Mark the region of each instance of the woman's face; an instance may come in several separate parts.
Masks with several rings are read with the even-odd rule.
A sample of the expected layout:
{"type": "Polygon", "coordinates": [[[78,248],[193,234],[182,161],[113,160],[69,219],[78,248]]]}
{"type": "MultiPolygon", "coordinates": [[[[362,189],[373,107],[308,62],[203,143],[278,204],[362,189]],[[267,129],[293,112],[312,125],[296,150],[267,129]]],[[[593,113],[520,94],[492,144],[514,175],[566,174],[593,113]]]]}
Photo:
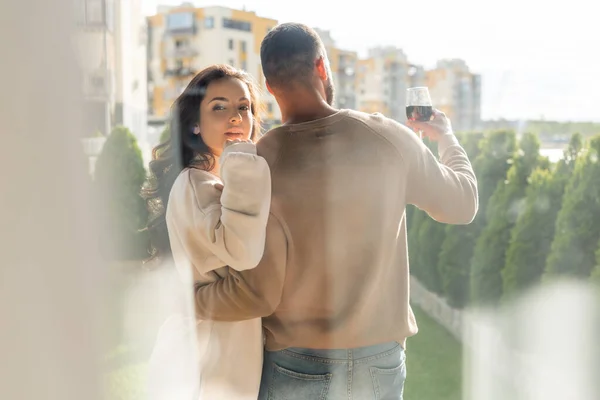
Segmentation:
{"type": "Polygon", "coordinates": [[[214,155],[218,156],[222,153],[226,140],[240,139],[249,140],[254,123],[251,108],[251,98],[247,84],[236,78],[224,78],[208,84],[204,98],[200,105],[200,134],[205,144],[210,148],[214,155]]]}

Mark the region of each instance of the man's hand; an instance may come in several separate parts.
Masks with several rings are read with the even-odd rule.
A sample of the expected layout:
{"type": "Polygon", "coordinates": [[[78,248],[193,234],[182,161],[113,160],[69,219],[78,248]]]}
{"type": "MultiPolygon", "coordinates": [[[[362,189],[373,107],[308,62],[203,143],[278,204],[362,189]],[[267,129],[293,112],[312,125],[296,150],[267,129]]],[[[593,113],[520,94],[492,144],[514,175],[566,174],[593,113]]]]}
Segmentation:
{"type": "Polygon", "coordinates": [[[407,124],[410,128],[417,132],[422,132],[423,135],[433,141],[439,141],[442,136],[449,135],[453,133],[450,120],[446,116],[444,113],[434,108],[433,113],[433,118],[429,121],[422,122],[409,120],[407,124]]]}

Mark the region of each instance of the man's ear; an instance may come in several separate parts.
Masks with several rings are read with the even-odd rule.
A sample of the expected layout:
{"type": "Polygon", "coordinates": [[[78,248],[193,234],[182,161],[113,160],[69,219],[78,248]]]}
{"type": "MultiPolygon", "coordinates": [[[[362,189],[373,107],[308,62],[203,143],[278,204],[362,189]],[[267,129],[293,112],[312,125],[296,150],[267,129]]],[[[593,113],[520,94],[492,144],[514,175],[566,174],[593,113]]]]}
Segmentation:
{"type": "Polygon", "coordinates": [[[266,83],[266,85],[268,92],[272,95],[274,95],[273,91],[268,82],[269,81],[264,82],[266,83]]]}
{"type": "Polygon", "coordinates": [[[315,61],[315,65],[317,72],[317,73],[322,81],[326,81],[328,78],[328,74],[326,64],[326,59],[322,56],[321,56],[315,61]]]}

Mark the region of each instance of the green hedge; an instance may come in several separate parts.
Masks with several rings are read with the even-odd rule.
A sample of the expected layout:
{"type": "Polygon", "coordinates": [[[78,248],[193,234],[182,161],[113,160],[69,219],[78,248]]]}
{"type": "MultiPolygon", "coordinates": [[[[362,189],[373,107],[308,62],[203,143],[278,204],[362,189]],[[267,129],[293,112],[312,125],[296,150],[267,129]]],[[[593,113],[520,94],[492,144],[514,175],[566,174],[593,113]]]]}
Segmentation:
{"type": "Polygon", "coordinates": [[[109,136],[97,161],[95,171],[95,183],[98,202],[96,205],[102,226],[102,233],[100,237],[100,245],[104,255],[111,260],[131,260],[142,259],[148,256],[148,238],[146,234],[140,231],[146,224],[148,215],[145,203],[139,194],[146,177],[146,171],[144,167],[142,155],[134,135],[126,127],[116,127],[109,136]]]}
{"type": "Polygon", "coordinates": [[[540,155],[539,141],[536,135],[525,133],[517,144],[515,132],[510,131],[495,131],[482,134],[461,134],[459,140],[470,156],[478,179],[479,199],[479,212],[472,224],[464,226],[441,225],[434,221],[423,212],[411,206],[407,206],[407,226],[411,271],[429,290],[442,294],[451,306],[461,308],[471,305],[496,304],[543,282],[562,276],[590,279],[600,284],[600,134],[585,142],[580,134],[573,135],[562,160],[554,164],[540,155]]]}

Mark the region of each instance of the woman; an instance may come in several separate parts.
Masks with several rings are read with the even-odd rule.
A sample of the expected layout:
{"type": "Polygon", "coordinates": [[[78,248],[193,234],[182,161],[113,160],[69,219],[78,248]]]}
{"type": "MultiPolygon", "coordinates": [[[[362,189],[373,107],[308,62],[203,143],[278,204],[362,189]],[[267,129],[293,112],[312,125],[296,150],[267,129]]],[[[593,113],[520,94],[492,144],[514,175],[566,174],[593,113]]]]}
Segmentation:
{"type": "MultiPolygon", "coordinates": [[[[257,91],[247,74],[225,65],[207,67],[196,76],[173,104],[170,141],[155,148],[150,166],[153,177],[145,192],[153,217],[148,227],[155,257],[171,253],[177,270],[183,279],[188,305],[193,304],[193,287],[215,281],[228,274],[228,268],[239,270],[254,268],[262,258],[271,192],[270,172],[266,161],[257,155],[254,143],[260,133],[257,91]]],[[[259,390],[263,345],[261,319],[238,322],[197,321],[192,312],[184,311],[170,318],[163,326],[151,361],[150,398],[256,399],[259,390]]]]}

